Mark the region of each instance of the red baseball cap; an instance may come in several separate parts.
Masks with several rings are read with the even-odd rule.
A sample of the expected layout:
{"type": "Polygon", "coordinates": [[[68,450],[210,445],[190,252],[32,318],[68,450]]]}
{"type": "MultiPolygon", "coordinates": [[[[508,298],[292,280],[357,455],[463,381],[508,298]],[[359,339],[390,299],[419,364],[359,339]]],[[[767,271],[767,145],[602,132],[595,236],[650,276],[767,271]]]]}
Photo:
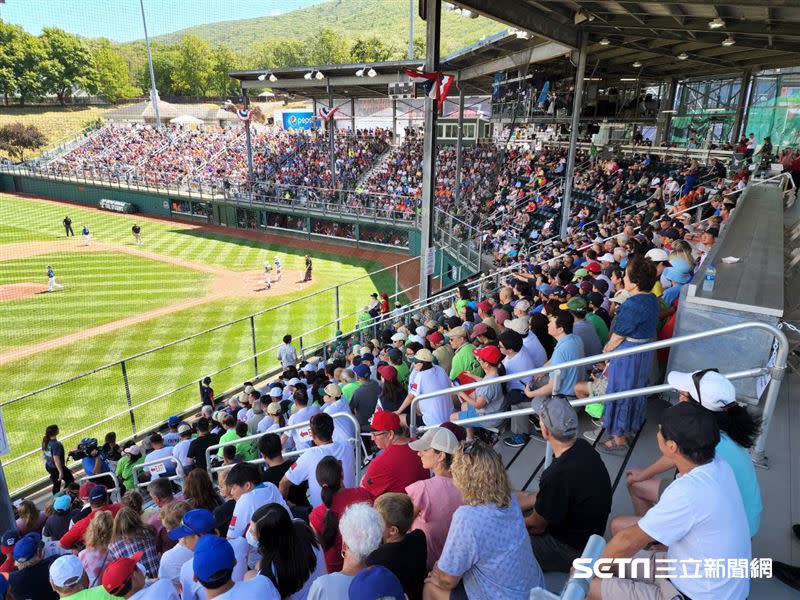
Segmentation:
{"type": "Polygon", "coordinates": [[[127,558],[120,558],[112,562],[106,567],[102,577],[102,585],[109,594],[116,595],[122,590],[130,579],[139,562],[143,556],[145,552],[138,552],[127,558]]]}
{"type": "Polygon", "coordinates": [[[485,323],[481,322],[474,325],[472,330],[471,339],[475,339],[479,336],[485,334],[489,330],[489,326],[485,323]]]}
{"type": "Polygon", "coordinates": [[[473,349],[473,354],[477,357],[493,365],[499,364],[502,360],[502,354],[499,348],[493,345],[488,345],[473,349]]]}
{"type": "Polygon", "coordinates": [[[377,371],[383,380],[388,381],[396,381],[398,373],[395,367],[390,365],[383,365],[379,367],[378,366],[377,371]]]}
{"type": "Polygon", "coordinates": [[[399,415],[391,411],[381,410],[377,410],[373,415],[371,422],[371,427],[372,431],[392,431],[398,429],[401,424],[399,415]]]}
{"type": "Polygon", "coordinates": [[[81,500],[88,500],[90,494],[95,485],[97,485],[89,481],[88,480],[80,485],[78,495],[81,500]]]}
{"type": "Polygon", "coordinates": [[[492,307],[492,305],[487,301],[482,301],[478,303],[477,304],[477,309],[485,313],[491,313],[492,307]]]}
{"type": "Polygon", "coordinates": [[[590,262],[585,265],[584,266],[585,269],[591,273],[596,274],[600,273],[601,271],[601,266],[596,262],[590,262]]]}
{"type": "Polygon", "coordinates": [[[444,341],[444,337],[439,331],[435,331],[426,336],[426,338],[432,345],[438,344],[444,341]]]}

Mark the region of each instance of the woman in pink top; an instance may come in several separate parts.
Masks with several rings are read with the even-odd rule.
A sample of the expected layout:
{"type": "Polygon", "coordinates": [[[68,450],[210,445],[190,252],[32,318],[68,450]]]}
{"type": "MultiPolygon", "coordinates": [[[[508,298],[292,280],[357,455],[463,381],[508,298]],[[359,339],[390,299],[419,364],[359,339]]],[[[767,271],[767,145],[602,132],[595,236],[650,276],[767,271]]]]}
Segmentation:
{"type": "Polygon", "coordinates": [[[428,569],[431,569],[440,556],[449,531],[452,516],[456,509],[464,503],[461,492],[454,485],[450,472],[453,455],[459,443],[454,434],[446,428],[439,427],[428,430],[419,440],[409,443],[409,447],[417,452],[421,459],[423,467],[431,470],[436,475],[432,478],[418,481],[406,487],[406,492],[411,498],[415,506],[415,518],[411,528],[423,530],[426,536],[428,555],[428,569]]]}

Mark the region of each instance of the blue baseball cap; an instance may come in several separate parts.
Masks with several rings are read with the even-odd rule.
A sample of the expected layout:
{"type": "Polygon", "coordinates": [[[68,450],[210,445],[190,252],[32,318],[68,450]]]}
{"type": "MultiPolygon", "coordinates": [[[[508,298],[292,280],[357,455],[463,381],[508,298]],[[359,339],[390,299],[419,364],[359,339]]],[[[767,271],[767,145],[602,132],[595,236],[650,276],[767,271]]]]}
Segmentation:
{"type": "Polygon", "coordinates": [[[70,509],[71,503],[71,499],[68,495],[64,494],[55,498],[53,506],[54,510],[60,512],[64,512],[70,509]]]}
{"type": "Polygon", "coordinates": [[[227,540],[215,535],[202,535],[195,546],[193,561],[193,569],[195,577],[202,583],[210,583],[221,579],[224,572],[230,571],[234,568],[236,561],[232,546],[227,540]]]}
{"type": "Polygon", "coordinates": [[[89,498],[88,498],[90,502],[96,502],[102,500],[106,500],[108,497],[108,493],[107,488],[103,485],[95,485],[89,493],[89,498]]]}
{"type": "Polygon", "coordinates": [[[14,528],[7,530],[0,538],[0,549],[2,553],[6,555],[11,553],[19,537],[18,529],[14,528]]]}
{"type": "Polygon", "coordinates": [[[394,573],[385,567],[377,565],[362,570],[354,577],[349,588],[348,600],[404,600],[405,596],[402,584],[394,573]]]}
{"type": "Polygon", "coordinates": [[[194,509],[185,513],[182,520],[181,525],[169,531],[167,536],[172,540],[176,541],[183,537],[190,535],[196,535],[201,536],[214,530],[215,526],[215,520],[212,512],[206,509],[194,509]]]}
{"type": "Polygon", "coordinates": [[[36,532],[31,532],[19,539],[14,547],[13,556],[16,561],[26,561],[31,559],[36,555],[43,538],[36,532]]]}
{"type": "Polygon", "coordinates": [[[170,416],[167,422],[169,426],[177,426],[180,422],[180,418],[177,416],[170,416]]]}
{"type": "Polygon", "coordinates": [[[362,355],[361,360],[363,361],[367,361],[371,363],[375,363],[375,358],[373,354],[369,353],[366,353],[362,355]]]}
{"type": "Polygon", "coordinates": [[[371,372],[369,367],[362,364],[354,366],[353,371],[357,377],[367,379],[365,378],[369,378],[371,372]]]}

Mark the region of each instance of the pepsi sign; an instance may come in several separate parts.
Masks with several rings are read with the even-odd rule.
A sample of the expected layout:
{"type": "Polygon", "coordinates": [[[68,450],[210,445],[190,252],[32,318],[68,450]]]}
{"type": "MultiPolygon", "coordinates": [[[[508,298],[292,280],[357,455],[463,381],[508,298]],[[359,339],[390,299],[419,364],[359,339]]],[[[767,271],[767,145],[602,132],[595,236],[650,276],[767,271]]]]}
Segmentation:
{"type": "Polygon", "coordinates": [[[314,114],[310,111],[286,111],[282,113],[282,118],[283,128],[287,130],[296,129],[310,130],[310,129],[314,128],[314,114]]]}

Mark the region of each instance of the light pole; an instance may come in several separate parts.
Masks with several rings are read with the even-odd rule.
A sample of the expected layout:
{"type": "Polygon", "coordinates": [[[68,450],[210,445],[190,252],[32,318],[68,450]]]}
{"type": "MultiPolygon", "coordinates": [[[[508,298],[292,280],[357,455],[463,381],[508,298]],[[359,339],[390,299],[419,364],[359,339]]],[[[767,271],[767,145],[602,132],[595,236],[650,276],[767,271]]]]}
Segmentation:
{"type": "Polygon", "coordinates": [[[147,28],[143,0],[139,0],[144,30],[151,83],[151,100],[154,109],[156,121],[156,125],[159,130],[162,126],[160,118],[159,105],[159,98],[155,78],[150,43],[147,28]]]}
{"type": "Polygon", "coordinates": [[[408,56],[409,60],[414,60],[414,10],[415,0],[409,0],[409,41],[408,56]]]}

